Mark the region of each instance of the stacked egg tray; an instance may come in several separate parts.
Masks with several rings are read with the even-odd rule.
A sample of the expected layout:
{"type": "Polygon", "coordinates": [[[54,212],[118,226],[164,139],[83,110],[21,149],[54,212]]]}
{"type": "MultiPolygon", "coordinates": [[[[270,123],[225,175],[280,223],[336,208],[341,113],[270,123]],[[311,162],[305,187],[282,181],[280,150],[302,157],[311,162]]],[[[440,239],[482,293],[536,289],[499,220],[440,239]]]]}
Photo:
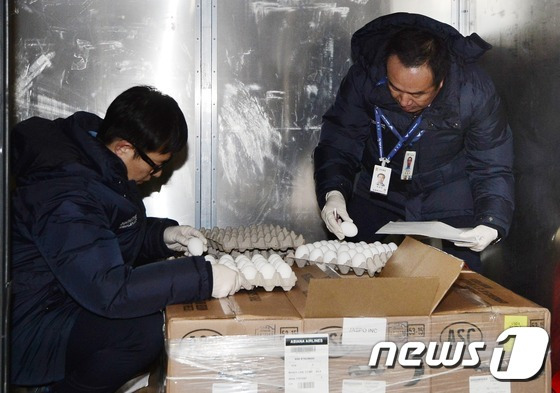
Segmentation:
{"type": "Polygon", "coordinates": [[[334,240],[323,240],[312,243],[305,244],[298,247],[294,253],[289,252],[285,258],[286,262],[291,265],[296,264],[300,268],[308,264],[326,265],[338,271],[342,274],[347,274],[351,271],[360,276],[366,271],[371,277],[380,272],[397,247],[394,243],[384,244],[380,242],[370,243],[362,242],[356,243],[334,240]]]}
{"type": "Polygon", "coordinates": [[[289,249],[294,249],[305,243],[303,236],[295,234],[294,232],[278,225],[266,224],[246,226],[221,228],[215,227],[211,229],[201,228],[200,230],[208,241],[209,248],[214,250],[228,253],[234,250],[242,252],[249,250],[278,250],[285,251],[289,249]]]}
{"type": "Polygon", "coordinates": [[[286,263],[282,257],[276,253],[272,253],[244,252],[246,253],[236,255],[224,254],[220,256],[208,255],[205,258],[213,264],[222,264],[229,268],[239,272],[242,279],[242,287],[248,290],[251,290],[256,287],[262,287],[267,291],[271,291],[276,287],[281,287],[285,291],[290,290],[295,284],[297,279],[290,264],[286,263]]]}

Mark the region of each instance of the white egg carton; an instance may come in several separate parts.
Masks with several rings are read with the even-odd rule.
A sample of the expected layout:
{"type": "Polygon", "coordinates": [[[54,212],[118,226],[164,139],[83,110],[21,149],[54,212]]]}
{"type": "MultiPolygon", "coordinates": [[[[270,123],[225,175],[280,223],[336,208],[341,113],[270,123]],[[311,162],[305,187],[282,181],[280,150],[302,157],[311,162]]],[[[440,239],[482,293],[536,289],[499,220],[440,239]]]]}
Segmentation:
{"type": "Polygon", "coordinates": [[[279,254],[271,253],[267,257],[259,252],[252,255],[240,254],[235,257],[229,254],[224,254],[218,257],[207,255],[205,258],[213,264],[222,264],[240,273],[242,278],[242,287],[248,290],[258,287],[262,287],[267,291],[271,291],[276,287],[281,287],[285,291],[290,290],[295,284],[297,280],[296,276],[291,267],[279,254]]]}
{"type": "Polygon", "coordinates": [[[285,251],[291,248],[295,249],[299,246],[305,243],[303,236],[295,234],[294,232],[278,225],[266,224],[259,224],[259,225],[220,228],[216,227],[209,229],[202,228],[201,231],[208,241],[210,247],[216,250],[229,253],[234,250],[238,250],[241,252],[248,250],[266,250],[268,249],[285,251]]]}
{"type": "Polygon", "coordinates": [[[384,244],[380,242],[369,243],[363,242],[356,243],[334,240],[323,240],[312,243],[305,244],[298,247],[294,253],[288,253],[285,258],[286,262],[291,265],[295,263],[298,267],[302,267],[308,264],[326,265],[337,270],[343,274],[348,274],[351,270],[360,277],[365,271],[372,277],[382,269],[397,247],[395,243],[384,244]]]}

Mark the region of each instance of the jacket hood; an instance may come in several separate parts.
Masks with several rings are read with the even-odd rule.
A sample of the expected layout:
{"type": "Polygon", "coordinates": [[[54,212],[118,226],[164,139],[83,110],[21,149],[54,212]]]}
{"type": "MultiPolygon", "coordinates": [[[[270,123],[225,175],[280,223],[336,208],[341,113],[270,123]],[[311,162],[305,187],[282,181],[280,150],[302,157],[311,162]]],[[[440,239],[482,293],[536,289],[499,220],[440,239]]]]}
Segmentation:
{"type": "Polygon", "coordinates": [[[18,184],[29,178],[44,177],[53,172],[66,171],[93,170],[102,176],[106,174],[118,172],[126,174],[126,169],[120,160],[113,154],[99,141],[91,135],[89,131],[97,131],[102,119],[95,114],[84,112],[78,112],[68,118],[52,120],[36,117],[23,121],[15,126],[11,134],[12,140],[12,171],[18,184]]]}
{"type": "Polygon", "coordinates": [[[353,34],[351,42],[352,58],[354,63],[362,61],[366,64],[374,64],[384,56],[386,43],[391,36],[403,28],[414,27],[427,30],[443,39],[447,43],[451,57],[460,63],[470,63],[474,62],[490,49],[492,46],[475,33],[466,37],[459,33],[456,29],[449,25],[423,15],[408,13],[394,13],[377,18],[367,24],[353,34]]]}

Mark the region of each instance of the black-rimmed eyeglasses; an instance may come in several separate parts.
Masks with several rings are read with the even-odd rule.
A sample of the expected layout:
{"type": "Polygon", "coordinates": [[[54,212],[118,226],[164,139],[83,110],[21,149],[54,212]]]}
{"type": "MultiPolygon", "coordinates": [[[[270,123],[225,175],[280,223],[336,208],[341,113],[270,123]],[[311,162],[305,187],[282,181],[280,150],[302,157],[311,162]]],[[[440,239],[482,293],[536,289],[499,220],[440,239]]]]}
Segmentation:
{"type": "Polygon", "coordinates": [[[152,169],[150,173],[150,175],[160,172],[163,168],[167,161],[159,165],[158,165],[143,151],[133,144],[131,142],[131,144],[135,149],[137,153],[143,161],[147,163],[152,169]]]}

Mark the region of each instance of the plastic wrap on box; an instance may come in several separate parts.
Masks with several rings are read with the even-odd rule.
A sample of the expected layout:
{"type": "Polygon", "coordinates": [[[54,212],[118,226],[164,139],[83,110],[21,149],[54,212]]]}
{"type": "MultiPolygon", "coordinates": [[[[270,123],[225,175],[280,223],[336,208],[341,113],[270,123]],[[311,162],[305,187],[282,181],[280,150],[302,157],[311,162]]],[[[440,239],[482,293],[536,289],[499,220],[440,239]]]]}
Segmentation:
{"type": "MultiPolygon", "coordinates": [[[[285,368],[284,335],[272,335],[270,336],[217,336],[168,341],[167,348],[170,363],[166,383],[167,393],[190,392],[218,392],[222,393],[245,392],[283,392],[285,384],[285,368]]],[[[381,366],[375,369],[368,366],[372,346],[344,345],[338,344],[329,346],[329,392],[374,392],[378,390],[362,390],[369,387],[384,388],[378,392],[388,391],[419,392],[428,392],[425,371],[406,368],[381,366]]],[[[309,390],[301,389],[302,393],[309,390]]]]}
{"type": "Polygon", "coordinates": [[[283,391],[284,381],[283,354],[283,336],[278,335],[262,336],[213,336],[209,337],[167,340],[167,349],[169,361],[166,385],[168,393],[189,392],[261,392],[274,392],[283,391]]]}
{"type": "MultiPolygon", "coordinates": [[[[169,362],[166,386],[166,393],[194,392],[207,393],[254,393],[283,392],[285,384],[285,368],[284,335],[271,335],[269,336],[221,336],[168,340],[167,347],[169,362]]],[[[382,357],[376,367],[369,367],[372,345],[344,345],[338,343],[329,345],[328,375],[329,381],[328,392],[343,393],[387,392],[416,393],[444,392],[449,393],[476,393],[481,391],[526,393],[546,392],[550,385],[550,361],[548,357],[542,372],[535,379],[528,381],[498,381],[490,373],[490,358],[494,346],[490,346],[480,353],[481,361],[476,367],[464,367],[459,364],[455,367],[430,367],[425,363],[426,352],[420,367],[401,367],[396,360],[393,366],[388,366],[386,352],[382,357]]],[[[508,356],[503,360],[507,364],[508,356]]],[[[310,390],[301,389],[302,393],[310,390]]]]}

